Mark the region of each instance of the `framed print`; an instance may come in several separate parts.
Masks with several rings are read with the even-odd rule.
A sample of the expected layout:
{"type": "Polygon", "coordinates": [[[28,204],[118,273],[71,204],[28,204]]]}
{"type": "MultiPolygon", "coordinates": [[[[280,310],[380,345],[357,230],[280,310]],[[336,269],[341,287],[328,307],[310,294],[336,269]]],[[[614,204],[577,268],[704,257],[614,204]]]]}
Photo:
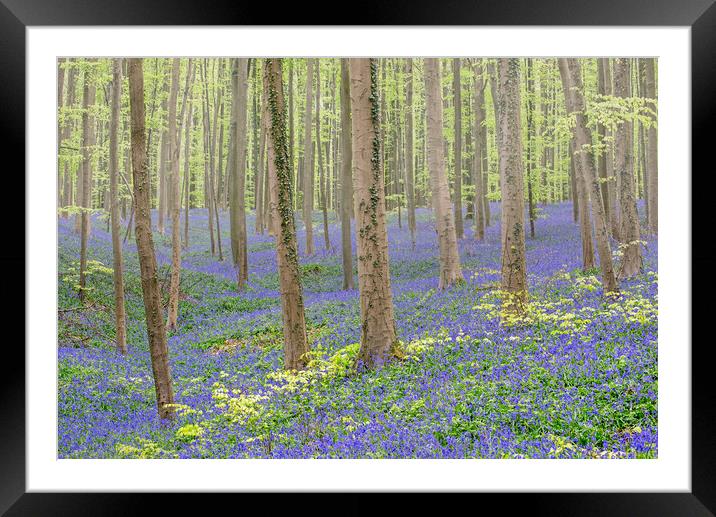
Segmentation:
{"type": "Polygon", "coordinates": [[[345,26],[295,17],[293,7],[268,15],[259,6],[122,3],[2,1],[4,156],[21,157],[13,175],[24,191],[25,225],[7,222],[14,241],[4,253],[10,294],[20,292],[15,271],[25,265],[26,349],[7,361],[0,507],[10,515],[74,514],[89,503],[107,513],[143,506],[138,492],[171,492],[155,496],[173,506],[179,492],[352,492],[339,502],[361,508],[371,492],[467,492],[461,497],[512,498],[523,511],[554,515],[711,515],[716,511],[713,407],[707,336],[692,332],[708,323],[710,304],[691,293],[708,292],[713,246],[705,229],[709,174],[690,174],[705,163],[712,140],[715,7],[709,2],[546,3],[537,10],[530,4],[378,7],[345,26]]]}

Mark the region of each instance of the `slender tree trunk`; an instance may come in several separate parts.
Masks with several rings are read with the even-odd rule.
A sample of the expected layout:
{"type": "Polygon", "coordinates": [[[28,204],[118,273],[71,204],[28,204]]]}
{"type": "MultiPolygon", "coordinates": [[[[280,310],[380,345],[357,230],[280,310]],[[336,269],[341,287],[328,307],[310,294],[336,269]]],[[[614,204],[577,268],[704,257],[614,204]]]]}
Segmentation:
{"type": "MultiPolygon", "coordinates": [[[[58,67],[57,74],[57,106],[61,109],[64,105],[64,93],[65,73],[65,69],[63,65],[68,61],[63,58],[59,58],[57,62],[58,67]]],[[[61,150],[63,138],[62,124],[58,116],[57,136],[58,142],[58,171],[57,186],[57,206],[59,209],[62,205],[62,189],[63,185],[59,160],[59,151],[61,150]]]]}
{"type": "Polygon", "coordinates": [[[81,237],[79,299],[84,304],[86,294],[87,250],[90,228],[90,213],[92,206],[91,173],[92,149],[95,143],[95,121],[90,112],[91,107],[95,104],[95,97],[96,89],[94,84],[96,60],[92,59],[87,61],[90,67],[85,72],[83,90],[82,139],[82,155],[81,212],[80,216],[81,224],[80,231],[81,237]]]}
{"type": "MultiPolygon", "coordinates": [[[[594,253],[592,237],[592,226],[589,208],[590,204],[589,187],[588,180],[584,177],[582,168],[576,167],[572,170],[575,175],[575,186],[576,190],[575,197],[578,201],[577,205],[579,208],[578,214],[582,246],[583,270],[587,271],[596,267],[594,259],[594,253]]],[[[579,158],[575,156],[574,142],[571,142],[569,147],[571,155],[571,160],[578,160],[579,158]]]]}
{"type": "Polygon", "coordinates": [[[211,156],[210,152],[211,140],[210,111],[209,113],[209,95],[208,82],[207,59],[205,59],[203,65],[204,98],[203,99],[203,121],[204,133],[203,137],[204,153],[204,206],[207,210],[208,226],[210,237],[210,249],[212,257],[216,251],[216,244],[214,238],[214,231],[213,216],[211,202],[211,185],[210,178],[211,156]]]}
{"type": "Polygon", "coordinates": [[[484,240],[485,234],[485,206],[486,202],[483,178],[484,174],[483,165],[484,165],[483,156],[488,151],[485,147],[486,140],[484,124],[485,120],[484,97],[484,89],[486,84],[482,72],[481,60],[477,60],[474,70],[475,78],[474,107],[473,106],[475,124],[474,131],[474,177],[473,182],[475,189],[475,239],[480,240],[484,240]]]}
{"type": "Polygon", "coordinates": [[[501,288],[506,294],[506,298],[503,302],[503,309],[507,314],[520,315],[525,311],[528,297],[526,270],[525,234],[524,221],[524,184],[521,134],[520,67],[519,59],[498,59],[499,85],[498,89],[497,106],[500,139],[499,150],[500,187],[502,196],[501,223],[501,240],[502,244],[501,263],[501,288]]]}
{"type": "Polygon", "coordinates": [[[455,214],[455,230],[457,239],[461,239],[464,237],[462,205],[462,125],[461,74],[461,62],[460,58],[453,58],[453,88],[454,102],[453,100],[455,114],[454,119],[454,132],[455,136],[454,147],[455,181],[455,194],[454,198],[455,214]]]}
{"type": "Polygon", "coordinates": [[[461,268],[454,223],[454,219],[446,174],[442,131],[443,125],[443,117],[442,104],[440,96],[440,61],[436,58],[425,58],[424,63],[427,126],[428,136],[428,159],[430,172],[433,206],[435,213],[440,253],[440,266],[439,289],[443,289],[464,280],[461,268]]]}
{"type": "MultiPolygon", "coordinates": [[[[210,173],[208,191],[210,199],[210,209],[209,218],[211,219],[213,213],[216,229],[216,240],[219,258],[218,256],[219,261],[223,261],[220,223],[217,196],[217,182],[216,161],[217,153],[216,149],[217,145],[217,136],[219,132],[217,126],[220,112],[223,111],[223,88],[219,87],[215,100],[213,120],[213,128],[211,134],[210,161],[210,173]]],[[[218,73],[218,77],[221,77],[223,66],[223,60],[219,58],[218,73]]],[[[223,128],[223,119],[221,124],[223,128]]]]}
{"type": "MultiPolygon", "coordinates": [[[[168,123],[162,131],[160,146],[160,163],[158,175],[158,209],[157,230],[162,236],[165,232],[165,221],[167,218],[168,212],[167,179],[171,165],[168,156],[169,142],[168,123]]],[[[162,102],[162,109],[163,117],[166,117],[168,122],[168,111],[169,81],[164,81],[164,94],[162,102]]]]}
{"type": "Polygon", "coordinates": [[[184,165],[185,198],[184,227],[184,240],[183,245],[185,249],[189,249],[189,214],[190,210],[191,174],[191,140],[193,116],[193,96],[189,96],[185,130],[184,165]]]}
{"type": "MultiPolygon", "coordinates": [[[[610,218],[611,212],[609,198],[609,183],[607,162],[611,160],[611,154],[606,145],[607,130],[605,125],[600,123],[597,127],[600,142],[605,145],[605,149],[598,151],[598,171],[601,184],[601,198],[604,205],[604,211],[607,222],[607,226],[610,226],[610,218]]],[[[598,94],[607,96],[607,90],[605,72],[601,62],[603,58],[597,59],[598,82],[598,94]]]]}
{"type": "MultiPolygon", "coordinates": [[[[615,168],[614,155],[615,143],[611,141],[607,143],[605,152],[606,172],[608,180],[607,184],[608,202],[604,204],[609,207],[608,225],[612,237],[617,240],[620,240],[621,229],[618,197],[618,188],[615,168]]],[[[609,58],[600,58],[600,64],[604,74],[605,95],[613,95],[612,77],[611,67],[609,58]]],[[[608,137],[613,136],[611,130],[606,130],[604,135],[608,137]]]]}
{"type": "Polygon", "coordinates": [[[286,125],[286,110],[284,100],[281,59],[267,59],[264,68],[268,89],[267,103],[269,110],[269,131],[268,144],[269,172],[272,183],[277,186],[277,204],[272,206],[275,219],[280,221],[280,232],[276,240],[276,249],[281,293],[284,347],[284,367],[289,370],[301,370],[307,365],[306,355],[309,350],[306,332],[304,308],[298,263],[297,247],[291,188],[292,174],[289,162],[286,125]]]}
{"type": "Polygon", "coordinates": [[[237,287],[240,291],[246,285],[248,278],[245,190],[247,143],[247,127],[248,61],[245,57],[232,60],[232,108],[231,115],[229,172],[230,176],[230,213],[231,241],[233,262],[237,273],[237,287]]]}
{"type": "Polygon", "coordinates": [[[110,209],[113,256],[113,275],[115,303],[116,347],[122,355],[127,353],[126,332],[126,318],[124,293],[122,249],[118,199],[118,165],[119,139],[118,130],[121,106],[122,66],[121,59],[112,59],[111,113],[110,117],[109,152],[110,200],[110,209]]]}
{"type": "MultiPolygon", "coordinates": [[[[263,108],[257,113],[260,133],[259,138],[259,160],[255,174],[255,203],[256,211],[255,234],[262,234],[264,229],[264,204],[263,202],[264,196],[263,192],[264,186],[263,178],[265,169],[266,157],[266,144],[267,132],[266,128],[267,122],[265,115],[265,111],[263,108]]],[[[255,91],[258,92],[258,85],[255,91]]],[[[262,97],[262,102],[266,101],[262,97]]],[[[256,79],[258,82],[258,74],[256,79]]]]}
{"type": "MultiPolygon", "coordinates": [[[[275,78],[270,77],[271,71],[267,69],[272,63],[266,60],[266,65],[264,69],[263,84],[263,98],[267,100],[263,104],[263,111],[266,122],[267,140],[267,154],[266,173],[264,185],[264,196],[265,218],[270,236],[278,236],[281,230],[274,225],[279,224],[278,209],[278,183],[276,175],[270,171],[275,162],[276,151],[271,140],[272,123],[273,125],[270,95],[271,80],[273,79],[279,82],[281,91],[282,98],[281,109],[285,111],[285,105],[283,101],[283,89],[282,76],[275,78]]],[[[286,119],[284,112],[283,125],[280,130],[283,132],[283,140],[286,141],[286,119]]],[[[282,69],[282,62],[279,68],[282,69]]],[[[278,88],[278,84],[273,85],[278,88]]]]}
{"type": "Polygon", "coordinates": [[[534,83],[532,59],[527,57],[526,87],[527,103],[526,113],[527,121],[527,172],[528,204],[528,212],[531,238],[535,238],[535,210],[533,194],[532,181],[534,165],[533,164],[534,156],[532,143],[535,136],[535,130],[533,121],[534,117],[534,102],[533,98],[534,92],[534,83]]]}
{"type": "MultiPolygon", "coordinates": [[[[591,198],[596,201],[591,203],[591,210],[593,218],[602,277],[603,288],[605,293],[611,293],[618,292],[618,286],[613,266],[608,229],[603,209],[604,204],[600,202],[601,189],[594,163],[593,155],[587,148],[593,142],[584,113],[585,105],[582,91],[581,68],[577,59],[571,59],[559,58],[559,66],[568,114],[576,118],[573,141],[575,150],[575,154],[578,158],[575,162],[575,170],[577,178],[581,177],[585,179],[590,189],[591,198]]],[[[586,206],[581,209],[587,210],[586,206]]]]}
{"type": "Polygon", "coordinates": [[[181,249],[179,215],[180,209],[179,170],[179,150],[177,130],[177,98],[179,83],[180,62],[179,58],[172,58],[172,72],[170,92],[168,103],[168,123],[169,143],[168,150],[169,170],[167,190],[167,199],[170,210],[172,225],[172,264],[171,268],[167,323],[167,330],[176,330],[177,325],[181,261],[181,249]]]}
{"type": "Polygon", "coordinates": [[[352,198],[353,194],[352,185],[352,138],[350,92],[350,84],[348,59],[341,58],[341,88],[340,92],[341,98],[341,215],[342,256],[343,262],[343,289],[354,289],[351,235],[351,220],[352,198]]]}
{"type": "Polygon", "coordinates": [[[405,143],[405,187],[406,193],[408,225],[411,238],[411,243],[413,250],[415,247],[416,223],[415,205],[414,172],[414,132],[413,93],[414,81],[413,66],[413,62],[411,58],[407,58],[405,71],[406,73],[406,111],[405,128],[406,126],[405,143]]]}
{"type": "Polygon", "coordinates": [[[306,232],[306,255],[314,255],[312,218],[313,202],[313,174],[314,176],[312,154],[313,149],[312,134],[312,112],[313,96],[312,98],[314,59],[307,59],[306,100],[305,106],[304,129],[304,156],[303,179],[303,216],[306,232]]]}
{"type": "Polygon", "coordinates": [[[142,64],[142,59],[131,58],[129,62],[129,84],[132,137],[131,137],[134,190],[136,209],[136,228],[135,233],[140,266],[141,280],[147,325],[148,337],[155,387],[157,406],[160,419],[172,419],[174,415],[174,400],[160,290],[157,277],[157,268],[152,235],[149,201],[149,186],[145,137],[144,86],[142,64]]]}
{"type": "Polygon", "coordinates": [[[575,162],[578,158],[575,157],[575,152],[571,143],[570,144],[570,152],[569,167],[570,185],[572,200],[572,204],[573,220],[575,224],[579,224],[580,205],[579,200],[580,199],[577,179],[576,177],[575,162]]]}
{"type": "Polygon", "coordinates": [[[647,145],[646,168],[648,180],[648,190],[646,197],[649,208],[649,214],[648,227],[650,232],[654,234],[658,234],[658,156],[657,111],[656,68],[656,60],[653,58],[647,58],[645,63],[646,73],[646,97],[654,102],[652,108],[654,112],[651,118],[651,123],[648,128],[647,137],[647,145]]]}
{"type": "MultiPolygon", "coordinates": [[[[616,171],[619,177],[621,186],[619,198],[622,218],[621,223],[621,243],[620,250],[623,254],[619,269],[619,276],[620,280],[626,279],[636,275],[641,271],[642,263],[639,222],[636,204],[634,172],[633,167],[633,130],[631,121],[623,121],[617,126],[615,138],[616,146],[616,171]]],[[[627,98],[631,96],[629,83],[630,79],[629,62],[626,58],[616,58],[614,64],[614,87],[616,97],[627,98]]]]}
{"type": "Polygon", "coordinates": [[[326,187],[325,172],[323,160],[323,154],[321,148],[321,133],[320,122],[321,116],[320,63],[316,59],[316,122],[315,126],[316,136],[316,147],[318,162],[319,176],[320,201],[323,218],[323,227],[325,251],[327,251],[331,249],[328,229],[328,222],[326,200],[326,187]]]}
{"type": "Polygon", "coordinates": [[[353,183],[361,317],[361,344],[357,362],[357,368],[378,368],[387,362],[395,351],[398,341],[396,336],[390,280],[384,197],[384,180],[380,161],[381,154],[380,117],[378,105],[377,64],[375,59],[350,58],[350,93],[352,114],[353,183]]]}

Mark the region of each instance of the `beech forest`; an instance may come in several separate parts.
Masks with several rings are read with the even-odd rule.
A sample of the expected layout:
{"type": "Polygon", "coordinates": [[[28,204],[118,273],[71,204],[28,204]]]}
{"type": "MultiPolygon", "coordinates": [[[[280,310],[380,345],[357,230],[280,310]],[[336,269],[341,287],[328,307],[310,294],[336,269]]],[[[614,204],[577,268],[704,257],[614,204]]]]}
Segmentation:
{"type": "Polygon", "coordinates": [[[657,64],[656,58],[500,58],[480,57],[406,58],[69,58],[57,60],[57,382],[58,458],[657,458],[658,181],[657,64]]]}

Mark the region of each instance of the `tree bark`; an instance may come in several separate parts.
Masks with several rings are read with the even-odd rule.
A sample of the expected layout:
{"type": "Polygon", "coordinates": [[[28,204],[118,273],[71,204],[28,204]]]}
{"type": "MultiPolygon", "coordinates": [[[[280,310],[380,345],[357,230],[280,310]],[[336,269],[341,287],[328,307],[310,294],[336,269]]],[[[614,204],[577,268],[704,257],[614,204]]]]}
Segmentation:
{"type": "MultiPolygon", "coordinates": [[[[605,141],[607,134],[607,130],[605,125],[601,123],[597,125],[599,140],[605,148],[598,152],[598,171],[601,184],[601,198],[604,205],[604,211],[608,228],[610,225],[610,215],[611,213],[609,195],[609,188],[608,163],[611,159],[611,152],[605,141]]],[[[598,84],[598,94],[607,96],[607,89],[605,72],[602,62],[603,58],[597,58],[598,84]]]]}
{"type": "Polygon", "coordinates": [[[648,179],[648,191],[646,196],[649,209],[649,214],[648,227],[650,232],[654,234],[658,234],[658,151],[657,118],[658,107],[657,102],[656,79],[656,60],[653,58],[648,58],[645,65],[646,69],[646,97],[654,102],[651,108],[654,112],[651,117],[651,123],[648,129],[647,136],[647,145],[646,168],[648,179]]]}
{"type": "Polygon", "coordinates": [[[230,220],[231,242],[233,263],[237,274],[237,286],[239,290],[243,289],[248,279],[247,244],[245,194],[246,161],[247,149],[247,128],[248,60],[244,58],[232,59],[232,109],[231,114],[229,172],[230,176],[230,220]]]}
{"type": "Polygon", "coordinates": [[[525,311],[528,297],[526,274],[524,183],[521,134],[520,67],[519,58],[506,59],[502,58],[498,60],[499,88],[498,86],[497,108],[500,139],[499,154],[500,185],[502,198],[501,221],[501,289],[507,294],[502,306],[505,313],[520,315],[525,311]]]}
{"type": "Polygon", "coordinates": [[[321,130],[320,121],[321,115],[320,62],[316,59],[316,122],[315,126],[316,136],[316,148],[318,160],[319,176],[320,204],[323,217],[323,227],[325,251],[329,251],[331,247],[328,230],[328,223],[326,197],[327,196],[326,187],[325,172],[323,160],[323,154],[321,148],[321,130]]]}
{"type": "Polygon", "coordinates": [[[350,58],[350,92],[352,115],[353,181],[361,319],[361,344],[356,366],[360,368],[379,368],[389,360],[397,345],[390,281],[384,193],[384,183],[381,159],[380,115],[378,105],[377,63],[375,59],[363,58],[350,58]]]}
{"type": "MultiPolygon", "coordinates": [[[[631,121],[624,120],[618,124],[615,137],[616,147],[616,171],[620,181],[620,193],[619,197],[621,217],[621,241],[620,250],[622,254],[618,275],[620,280],[626,279],[637,275],[642,269],[642,259],[640,239],[640,228],[636,205],[635,184],[633,165],[633,131],[631,121]]],[[[629,61],[624,58],[616,58],[614,64],[614,84],[615,96],[622,98],[630,98],[630,80],[629,61]]]]}
{"type": "Polygon", "coordinates": [[[351,220],[352,198],[353,194],[352,185],[352,138],[350,92],[350,83],[348,59],[341,58],[341,88],[340,92],[341,98],[341,215],[342,258],[343,266],[343,289],[354,289],[351,235],[351,220]]]}
{"type": "Polygon", "coordinates": [[[482,71],[481,59],[478,59],[474,66],[475,83],[474,102],[473,110],[475,115],[474,120],[474,165],[473,169],[474,175],[473,183],[475,188],[475,239],[480,240],[484,240],[485,232],[485,206],[486,202],[483,178],[485,172],[483,168],[484,164],[483,155],[487,153],[486,145],[486,129],[484,126],[485,119],[484,96],[484,90],[486,85],[482,71]]]}
{"type": "Polygon", "coordinates": [[[179,169],[179,150],[177,130],[177,98],[179,83],[180,62],[179,58],[173,58],[170,94],[168,102],[168,123],[169,143],[168,150],[169,170],[167,190],[167,201],[170,211],[172,226],[172,264],[171,268],[167,323],[167,330],[175,330],[177,326],[181,261],[181,248],[179,214],[180,210],[179,169]]]}
{"type": "Polygon", "coordinates": [[[164,81],[164,94],[162,102],[162,111],[163,117],[166,117],[167,125],[163,126],[160,145],[160,164],[158,174],[158,209],[157,230],[162,236],[165,232],[165,223],[168,213],[168,201],[167,190],[168,192],[167,178],[170,173],[168,170],[171,166],[169,156],[168,158],[169,147],[168,114],[169,81],[164,81]]]}
{"type": "Polygon", "coordinates": [[[210,249],[212,257],[216,251],[216,244],[214,238],[213,212],[211,202],[211,190],[212,192],[210,171],[211,165],[211,128],[210,123],[209,100],[207,59],[205,59],[203,65],[204,94],[203,105],[203,120],[204,134],[203,138],[204,150],[204,206],[207,210],[208,226],[210,237],[210,249]]]}
{"type": "Polygon", "coordinates": [[[530,234],[531,238],[535,238],[535,211],[533,191],[533,185],[534,155],[532,143],[535,137],[534,116],[534,102],[533,98],[534,92],[534,80],[533,73],[532,58],[527,58],[526,63],[526,85],[527,105],[526,109],[527,125],[527,172],[528,202],[528,213],[530,228],[530,234]]]}
{"type": "MultiPolygon", "coordinates": [[[[562,81],[567,111],[570,116],[575,116],[576,122],[574,130],[573,143],[575,151],[575,170],[577,178],[583,177],[586,181],[590,190],[591,198],[597,202],[591,202],[591,210],[593,218],[602,277],[603,288],[605,293],[613,293],[618,292],[618,286],[613,266],[608,230],[602,204],[599,200],[601,193],[601,188],[597,174],[593,155],[588,149],[592,142],[591,133],[587,125],[581,79],[581,68],[577,59],[572,58],[568,59],[560,58],[559,63],[560,74],[562,81]]],[[[581,207],[585,212],[588,207],[581,207]]]]}
{"type": "Polygon", "coordinates": [[[148,338],[154,379],[158,412],[160,419],[172,419],[175,413],[172,405],[174,401],[166,335],[164,324],[161,297],[157,276],[157,268],[152,235],[149,198],[149,185],[145,136],[144,82],[143,78],[142,59],[133,58],[129,60],[129,75],[132,159],[136,210],[135,221],[136,226],[135,233],[140,266],[141,280],[147,325],[148,338]]]}
{"type": "Polygon", "coordinates": [[[455,136],[454,147],[455,183],[454,187],[455,191],[454,201],[455,211],[455,230],[457,239],[462,239],[464,236],[462,206],[462,127],[461,73],[461,62],[460,58],[453,58],[452,62],[453,66],[453,82],[454,110],[455,114],[454,119],[454,130],[455,136]]]}
{"type": "MultiPolygon", "coordinates": [[[[611,236],[616,240],[620,240],[621,229],[618,196],[618,188],[615,167],[614,154],[615,144],[613,140],[607,143],[605,154],[606,173],[609,180],[607,184],[608,202],[604,204],[609,207],[608,224],[611,236]]],[[[600,58],[600,65],[604,73],[605,95],[613,95],[612,74],[611,67],[609,58],[600,58]]],[[[605,136],[615,136],[608,128],[605,132],[605,136]]]]}
{"type": "Polygon", "coordinates": [[[304,123],[304,156],[303,179],[303,217],[306,233],[306,255],[312,255],[316,252],[314,250],[312,221],[313,199],[313,174],[314,176],[312,154],[313,150],[312,131],[313,77],[314,59],[307,59],[306,97],[304,123]]]}
{"type": "Polygon", "coordinates": [[[405,146],[405,184],[407,207],[407,216],[412,248],[415,249],[416,222],[415,206],[414,169],[414,130],[413,95],[414,83],[413,62],[411,58],[407,58],[405,71],[406,73],[406,93],[405,146]]]}
{"type": "Polygon", "coordinates": [[[91,172],[92,149],[95,144],[95,121],[90,112],[91,107],[95,104],[95,98],[96,88],[94,84],[95,77],[94,70],[96,63],[96,59],[90,59],[84,77],[83,96],[82,131],[82,151],[81,198],[80,231],[81,237],[79,299],[84,304],[86,294],[87,250],[90,228],[90,212],[92,207],[91,172]]]}
{"type": "Polygon", "coordinates": [[[456,236],[454,219],[446,174],[442,131],[443,125],[443,113],[440,92],[440,61],[436,58],[428,58],[424,59],[425,77],[426,109],[428,140],[428,160],[430,173],[432,196],[432,202],[435,213],[440,253],[440,263],[439,290],[464,280],[461,268],[456,236]]]}
{"type": "Polygon", "coordinates": [[[268,86],[268,97],[266,101],[269,111],[268,153],[270,182],[277,186],[277,203],[273,205],[274,219],[280,221],[280,232],[276,239],[276,248],[281,294],[284,347],[284,367],[289,370],[299,370],[305,368],[307,361],[306,355],[309,350],[306,332],[304,308],[298,263],[297,247],[291,188],[292,176],[289,160],[287,140],[286,115],[282,78],[282,59],[266,59],[264,71],[268,86]]]}
{"type": "MultiPolygon", "coordinates": [[[[189,213],[190,207],[191,177],[191,140],[193,117],[193,96],[189,96],[186,118],[185,135],[184,160],[185,201],[184,224],[184,240],[183,244],[185,250],[189,248],[189,213]]],[[[189,87],[191,88],[192,80],[189,87]]]]}
{"type": "Polygon", "coordinates": [[[113,255],[113,277],[115,300],[115,312],[116,344],[118,351],[122,354],[127,354],[126,331],[126,319],[123,274],[123,262],[118,197],[118,180],[119,144],[120,138],[118,131],[121,106],[122,68],[121,59],[112,59],[112,68],[111,109],[110,120],[109,143],[110,208],[111,228],[113,255]]]}

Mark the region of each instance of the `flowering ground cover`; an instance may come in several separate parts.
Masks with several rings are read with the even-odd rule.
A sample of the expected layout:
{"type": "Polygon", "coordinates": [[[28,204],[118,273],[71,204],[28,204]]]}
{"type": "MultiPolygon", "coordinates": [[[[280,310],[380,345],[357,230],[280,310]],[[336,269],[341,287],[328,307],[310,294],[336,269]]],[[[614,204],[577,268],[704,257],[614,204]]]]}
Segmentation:
{"type": "MultiPolygon", "coordinates": [[[[646,236],[643,274],[623,284],[619,297],[604,297],[598,271],[581,271],[579,228],[573,223],[570,203],[540,207],[535,239],[526,239],[530,310],[523,320],[501,325],[498,292],[500,259],[499,204],[492,203],[492,223],[483,242],[473,241],[471,227],[459,244],[465,284],[437,291],[438,250],[431,211],[418,209],[418,234],[414,250],[406,226],[399,228],[395,212],[388,219],[390,267],[398,336],[402,343],[400,357],[379,371],[355,373],[351,367],[360,335],[358,291],[341,291],[340,223],[331,218],[330,238],[335,249],[324,251],[320,213],[315,213],[317,255],[300,257],[308,333],[312,349],[310,366],[299,374],[283,371],[280,303],[273,238],[253,233],[253,216],[249,216],[249,286],[237,293],[230,259],[227,213],[222,218],[224,262],[208,253],[207,210],[191,210],[190,248],[183,252],[179,328],[168,339],[178,418],[169,425],[158,422],[135,246],[132,238],[124,245],[129,355],[122,357],[114,348],[111,238],[105,220],[94,217],[89,245],[90,272],[87,308],[80,311],[76,290],[80,237],[73,232],[73,219],[59,221],[58,324],[58,456],[64,458],[651,458],[657,456],[657,238],[646,236]]],[[[161,280],[168,292],[171,241],[169,229],[165,236],[154,233],[161,280]]],[[[305,242],[302,224],[297,218],[299,249],[305,242]]]]}

